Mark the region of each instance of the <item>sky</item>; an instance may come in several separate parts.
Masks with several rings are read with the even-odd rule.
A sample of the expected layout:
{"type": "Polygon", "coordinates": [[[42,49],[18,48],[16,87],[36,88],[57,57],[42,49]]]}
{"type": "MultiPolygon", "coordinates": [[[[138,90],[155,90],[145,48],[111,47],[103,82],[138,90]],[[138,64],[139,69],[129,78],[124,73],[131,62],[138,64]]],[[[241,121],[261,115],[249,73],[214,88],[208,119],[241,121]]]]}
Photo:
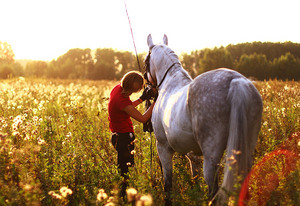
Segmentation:
{"type": "Polygon", "coordinates": [[[134,52],[134,47],[125,7],[126,3],[138,54],[148,50],[146,37],[151,33],[155,44],[161,42],[164,34],[168,36],[170,47],[178,54],[190,51],[223,46],[240,43],[258,41],[280,42],[291,41],[300,44],[300,29],[299,25],[300,15],[300,0],[172,0],[39,0],[0,0],[0,41],[10,43],[15,55],[15,59],[52,60],[62,55],[72,48],[109,48],[134,52]]]}

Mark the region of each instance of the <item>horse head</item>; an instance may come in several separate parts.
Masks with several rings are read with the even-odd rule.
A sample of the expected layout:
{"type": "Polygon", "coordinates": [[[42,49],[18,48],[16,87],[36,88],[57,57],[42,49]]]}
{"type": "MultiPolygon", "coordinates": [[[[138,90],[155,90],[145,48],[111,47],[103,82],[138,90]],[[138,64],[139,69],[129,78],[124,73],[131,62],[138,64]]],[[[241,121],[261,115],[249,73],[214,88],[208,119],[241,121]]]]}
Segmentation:
{"type": "Polygon", "coordinates": [[[149,52],[145,60],[146,69],[146,73],[145,77],[151,84],[157,86],[158,88],[163,81],[168,71],[176,64],[180,64],[180,62],[177,55],[168,46],[168,38],[165,34],[163,38],[163,43],[159,44],[154,44],[152,38],[151,34],[149,34],[147,38],[147,43],[149,48],[149,52]]]}

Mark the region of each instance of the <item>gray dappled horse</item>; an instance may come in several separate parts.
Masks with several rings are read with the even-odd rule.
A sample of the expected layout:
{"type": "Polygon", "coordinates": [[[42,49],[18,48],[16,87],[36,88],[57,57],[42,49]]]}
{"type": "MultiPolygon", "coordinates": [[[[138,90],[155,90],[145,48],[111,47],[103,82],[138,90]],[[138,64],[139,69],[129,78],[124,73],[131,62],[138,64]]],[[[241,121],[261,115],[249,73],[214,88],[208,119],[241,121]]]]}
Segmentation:
{"type": "MultiPolygon", "coordinates": [[[[260,129],[262,112],[262,100],[260,94],[252,83],[246,78],[238,72],[228,69],[218,69],[207,72],[200,75],[193,80],[182,66],[177,56],[168,46],[168,40],[165,34],[162,44],[153,45],[152,37],[149,34],[147,41],[149,48],[149,56],[146,62],[147,66],[146,77],[153,85],[157,87],[159,94],[152,115],[152,122],[155,136],[157,140],[157,149],[162,166],[165,186],[166,198],[166,205],[171,204],[170,196],[170,192],[172,188],[172,158],[175,151],[181,154],[186,154],[191,157],[195,155],[204,157],[203,167],[204,177],[209,189],[209,197],[213,198],[215,193],[220,204],[226,203],[228,194],[233,191],[237,176],[241,177],[242,181],[252,167],[252,157],[257,141],[258,134],[260,129]],[[218,186],[218,167],[225,150],[226,150],[224,176],[223,182],[219,191],[218,186]]],[[[194,167],[198,163],[196,158],[189,158],[191,163],[192,171],[196,171],[194,167]]]]}

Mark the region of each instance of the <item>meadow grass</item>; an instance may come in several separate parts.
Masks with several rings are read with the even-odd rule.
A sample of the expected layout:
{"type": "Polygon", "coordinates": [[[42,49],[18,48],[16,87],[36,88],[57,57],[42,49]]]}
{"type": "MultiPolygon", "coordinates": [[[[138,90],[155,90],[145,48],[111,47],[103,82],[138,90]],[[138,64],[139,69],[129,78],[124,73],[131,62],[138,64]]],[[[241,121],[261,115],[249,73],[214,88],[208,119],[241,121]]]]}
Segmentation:
{"type": "MultiPolygon", "coordinates": [[[[110,134],[108,122],[107,104],[110,90],[117,82],[112,81],[58,80],[30,79],[18,78],[20,79],[1,80],[0,86],[0,205],[131,205],[118,198],[118,186],[121,181],[116,165],[116,152],[110,143],[110,134]]],[[[300,129],[300,82],[274,81],[254,82],[262,96],[264,106],[262,124],[254,157],[254,164],[258,163],[268,154],[275,150],[300,129]]],[[[153,134],[143,132],[142,124],[134,121],[134,127],[137,139],[135,150],[135,167],[131,169],[129,186],[137,190],[138,204],[147,204],[147,194],[151,195],[153,205],[162,205],[164,196],[163,189],[163,182],[157,153],[155,147],[155,138],[153,134]],[[141,202],[144,197],[145,201],[141,202]]],[[[174,176],[173,193],[174,205],[208,205],[207,188],[202,174],[197,182],[191,178],[188,160],[183,155],[175,154],[174,159],[174,176]]],[[[299,199],[299,187],[296,183],[299,178],[299,158],[296,159],[298,167],[282,177],[278,185],[268,197],[268,204],[279,203],[295,204],[299,199]]],[[[299,136],[294,146],[295,152],[299,152],[299,136]]],[[[253,184],[252,188],[259,190],[259,185],[253,184]]],[[[142,112],[145,106],[141,105],[137,108],[142,112]]],[[[278,164],[278,171],[286,165],[278,164]]],[[[263,178],[256,174],[256,178],[263,178]]],[[[132,99],[140,95],[136,94],[132,99]]]]}

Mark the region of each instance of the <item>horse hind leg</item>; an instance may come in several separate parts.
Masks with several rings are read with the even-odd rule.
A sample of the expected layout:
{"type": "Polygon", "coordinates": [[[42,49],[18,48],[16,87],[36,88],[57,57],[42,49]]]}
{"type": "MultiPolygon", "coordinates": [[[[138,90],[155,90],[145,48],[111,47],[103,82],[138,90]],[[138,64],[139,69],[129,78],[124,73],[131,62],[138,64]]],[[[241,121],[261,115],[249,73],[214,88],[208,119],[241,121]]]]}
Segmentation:
{"type": "Polygon", "coordinates": [[[224,142],[226,139],[224,135],[224,132],[220,130],[218,134],[214,134],[213,136],[208,136],[208,139],[213,140],[208,143],[209,144],[203,145],[202,144],[204,161],[203,164],[203,174],[205,181],[208,185],[209,199],[212,200],[215,196],[219,190],[219,186],[218,182],[219,178],[218,175],[220,166],[220,162],[224,153],[225,149],[225,142],[224,142]]]}
{"type": "Polygon", "coordinates": [[[211,200],[212,200],[218,191],[219,187],[218,185],[218,181],[219,161],[215,160],[215,162],[212,158],[208,157],[204,157],[203,170],[203,172],[204,178],[208,186],[209,198],[211,200]]]}

